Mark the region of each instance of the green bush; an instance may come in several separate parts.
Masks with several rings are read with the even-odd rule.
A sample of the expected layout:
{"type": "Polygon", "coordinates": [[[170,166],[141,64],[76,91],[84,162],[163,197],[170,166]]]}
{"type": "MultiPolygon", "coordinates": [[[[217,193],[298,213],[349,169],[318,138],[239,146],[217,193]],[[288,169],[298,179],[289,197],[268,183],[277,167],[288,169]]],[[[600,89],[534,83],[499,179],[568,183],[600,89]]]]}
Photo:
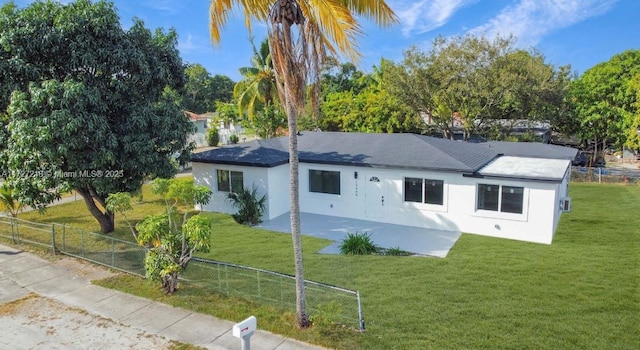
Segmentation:
{"type": "Polygon", "coordinates": [[[208,130],[207,137],[207,142],[209,146],[213,146],[214,147],[218,146],[220,139],[219,132],[217,128],[216,127],[212,127],[208,130]]]}
{"type": "Polygon", "coordinates": [[[236,134],[231,134],[229,137],[229,141],[233,144],[237,144],[239,141],[239,136],[236,134]]]}
{"type": "Polygon", "coordinates": [[[371,239],[371,234],[365,232],[361,233],[355,232],[357,233],[348,233],[346,238],[342,242],[340,246],[340,253],[348,255],[370,255],[378,252],[378,248],[371,239]]]}
{"type": "Polygon", "coordinates": [[[384,255],[393,256],[407,256],[412,255],[411,253],[400,249],[399,247],[391,247],[393,248],[389,248],[384,251],[384,255]]]}
{"type": "Polygon", "coordinates": [[[246,188],[242,188],[235,192],[230,192],[228,195],[228,199],[232,204],[232,205],[238,209],[238,213],[232,215],[236,222],[242,224],[255,225],[262,222],[261,217],[265,210],[266,194],[259,198],[258,197],[258,190],[255,185],[250,189],[246,188]]]}

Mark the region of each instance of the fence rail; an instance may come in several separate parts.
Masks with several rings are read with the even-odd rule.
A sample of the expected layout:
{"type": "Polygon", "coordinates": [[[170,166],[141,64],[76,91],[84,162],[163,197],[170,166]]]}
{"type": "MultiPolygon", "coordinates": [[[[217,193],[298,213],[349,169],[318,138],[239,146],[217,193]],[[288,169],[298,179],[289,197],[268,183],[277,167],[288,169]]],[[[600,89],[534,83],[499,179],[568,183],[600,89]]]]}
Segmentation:
{"type": "MultiPolygon", "coordinates": [[[[183,274],[183,278],[190,282],[227,296],[234,295],[262,304],[266,304],[283,309],[295,311],[296,307],[295,276],[249,267],[217,261],[198,258],[193,258],[183,274]]],[[[364,331],[365,327],[361,304],[360,295],[358,291],[322,283],[305,280],[305,289],[308,312],[312,315],[329,318],[335,321],[364,331]]]]}
{"type": "Polygon", "coordinates": [[[579,182],[617,183],[636,184],[640,184],[640,169],[628,169],[606,168],[573,167],[572,170],[571,180],[579,182]]]}
{"type": "MultiPolygon", "coordinates": [[[[145,273],[144,264],[145,248],[134,243],[56,223],[46,224],[0,215],[0,236],[19,244],[30,244],[48,249],[54,253],[60,253],[82,259],[114,269],[144,277],[145,273]]],[[[215,292],[227,296],[232,296],[290,311],[296,312],[295,276],[255,268],[199,258],[193,258],[182,275],[182,281],[211,292],[215,292]]],[[[365,327],[359,291],[306,280],[305,288],[308,312],[310,315],[358,329],[364,333],[365,327]]]]}

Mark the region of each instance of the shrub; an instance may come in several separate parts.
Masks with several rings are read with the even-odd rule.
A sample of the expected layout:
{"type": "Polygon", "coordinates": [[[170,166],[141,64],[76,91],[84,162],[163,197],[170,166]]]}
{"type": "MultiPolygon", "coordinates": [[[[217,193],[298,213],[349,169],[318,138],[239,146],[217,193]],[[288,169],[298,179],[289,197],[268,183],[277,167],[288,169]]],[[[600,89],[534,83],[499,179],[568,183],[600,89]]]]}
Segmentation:
{"type": "Polygon", "coordinates": [[[220,139],[218,128],[212,127],[208,130],[207,137],[207,142],[209,146],[213,146],[214,147],[218,146],[220,139]]]}
{"type": "Polygon", "coordinates": [[[371,239],[371,234],[365,232],[361,233],[355,232],[357,233],[348,233],[346,238],[342,242],[340,246],[340,253],[348,255],[369,255],[378,252],[378,248],[371,239]]]}
{"type": "Polygon", "coordinates": [[[231,134],[229,137],[229,141],[233,144],[237,144],[239,141],[239,136],[236,134],[231,134]]]}
{"type": "Polygon", "coordinates": [[[393,247],[385,250],[384,255],[393,256],[407,256],[411,255],[411,253],[400,249],[399,247],[393,247]]]}
{"type": "Polygon", "coordinates": [[[266,194],[259,198],[258,197],[258,190],[255,185],[250,189],[246,188],[242,188],[235,192],[230,192],[228,195],[228,199],[234,207],[238,208],[238,213],[232,215],[236,222],[242,224],[255,225],[262,222],[261,217],[265,210],[266,194]]]}

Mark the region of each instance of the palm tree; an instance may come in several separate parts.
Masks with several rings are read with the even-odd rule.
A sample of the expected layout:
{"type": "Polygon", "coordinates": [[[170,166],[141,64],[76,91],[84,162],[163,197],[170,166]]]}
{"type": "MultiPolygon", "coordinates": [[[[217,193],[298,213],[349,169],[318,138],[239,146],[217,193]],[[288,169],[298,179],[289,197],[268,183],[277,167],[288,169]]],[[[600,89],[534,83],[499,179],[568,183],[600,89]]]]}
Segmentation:
{"type": "Polygon", "coordinates": [[[242,67],[239,70],[244,79],[234,85],[234,96],[238,102],[238,106],[242,115],[246,111],[250,120],[253,120],[256,111],[260,110],[276,102],[275,95],[277,92],[275,74],[269,49],[268,39],[263,40],[258,51],[251,37],[250,40],[254,53],[251,59],[252,67],[242,67]]]}
{"type": "Polygon", "coordinates": [[[310,100],[312,112],[318,110],[320,79],[320,66],[328,52],[337,56],[338,51],[350,57],[355,63],[361,58],[355,46],[356,39],[362,32],[359,22],[354,15],[371,18],[380,25],[385,26],[397,21],[395,14],[383,0],[337,0],[333,1],[315,0],[212,0],[210,11],[210,32],[213,43],[220,43],[220,31],[227,21],[228,15],[235,6],[242,7],[245,17],[245,22],[251,31],[251,20],[267,22],[269,45],[275,72],[278,95],[287,115],[289,132],[290,194],[290,216],[295,265],[297,321],[299,328],[307,328],[310,324],[306,309],[300,228],[297,130],[296,120],[306,108],[306,91],[309,84],[313,87],[310,100]]]}

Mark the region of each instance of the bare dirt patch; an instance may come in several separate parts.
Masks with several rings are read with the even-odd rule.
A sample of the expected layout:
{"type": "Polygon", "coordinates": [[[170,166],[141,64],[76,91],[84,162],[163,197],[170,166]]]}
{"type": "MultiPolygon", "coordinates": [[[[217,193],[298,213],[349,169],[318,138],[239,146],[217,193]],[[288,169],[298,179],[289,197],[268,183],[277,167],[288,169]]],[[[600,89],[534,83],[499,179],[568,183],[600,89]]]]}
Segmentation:
{"type": "Polygon", "coordinates": [[[90,314],[83,310],[67,306],[56,301],[33,294],[18,300],[0,305],[0,324],[2,324],[2,336],[0,342],[0,349],[75,349],[171,349],[174,343],[162,337],[146,333],[96,315],[90,314]]]}

